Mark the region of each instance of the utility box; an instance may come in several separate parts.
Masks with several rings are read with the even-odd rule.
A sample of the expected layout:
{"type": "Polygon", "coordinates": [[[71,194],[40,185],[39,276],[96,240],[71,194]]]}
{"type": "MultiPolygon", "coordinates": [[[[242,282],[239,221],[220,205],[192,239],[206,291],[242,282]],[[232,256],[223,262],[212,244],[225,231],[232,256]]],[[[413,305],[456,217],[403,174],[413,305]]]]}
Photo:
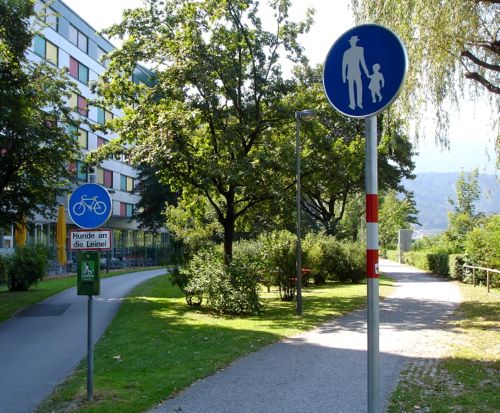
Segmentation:
{"type": "Polygon", "coordinates": [[[77,253],[77,295],[100,295],[100,283],[99,272],[100,266],[99,253],[95,251],[85,251],[77,253]]]}
{"type": "Polygon", "coordinates": [[[403,263],[403,257],[404,253],[411,250],[412,242],[412,237],[413,231],[410,229],[400,229],[398,233],[398,259],[399,263],[403,263]]]}

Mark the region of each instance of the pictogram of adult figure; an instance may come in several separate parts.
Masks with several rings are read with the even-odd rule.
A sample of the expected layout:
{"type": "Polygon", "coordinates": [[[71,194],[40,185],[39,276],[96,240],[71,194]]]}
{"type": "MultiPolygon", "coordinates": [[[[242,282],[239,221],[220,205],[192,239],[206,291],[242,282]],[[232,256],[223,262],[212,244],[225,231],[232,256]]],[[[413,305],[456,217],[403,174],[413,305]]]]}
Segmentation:
{"type": "Polygon", "coordinates": [[[342,62],[342,79],[344,84],[348,80],[349,96],[349,107],[354,110],[357,104],[358,108],[363,108],[363,98],[362,94],[363,88],[360,65],[366,76],[369,77],[369,73],[364,58],[364,49],[356,44],[359,40],[358,36],[354,35],[349,40],[351,47],[344,52],[342,62]],[[356,96],[355,93],[355,86],[356,88],[356,96]]]}

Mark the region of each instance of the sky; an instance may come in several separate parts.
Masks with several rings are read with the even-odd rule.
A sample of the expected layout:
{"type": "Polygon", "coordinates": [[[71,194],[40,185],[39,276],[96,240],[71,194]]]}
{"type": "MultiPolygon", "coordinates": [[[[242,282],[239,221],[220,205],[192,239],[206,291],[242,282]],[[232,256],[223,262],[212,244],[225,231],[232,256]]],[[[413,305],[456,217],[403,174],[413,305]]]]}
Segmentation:
{"type": "MultiPolygon", "coordinates": [[[[453,112],[449,132],[450,142],[450,150],[444,150],[435,144],[434,140],[432,120],[427,121],[423,136],[415,145],[419,155],[414,158],[416,165],[415,172],[452,172],[469,171],[477,167],[480,173],[495,173],[494,130],[491,119],[491,106],[484,102],[473,103],[465,101],[460,112],[453,112]]],[[[301,42],[309,59],[312,64],[323,63],[331,47],[337,38],[354,25],[352,14],[349,9],[350,0],[294,0],[290,15],[293,20],[300,20],[308,7],[315,8],[316,12],[313,25],[309,33],[301,38],[301,42]]],[[[62,0],[95,29],[100,30],[120,20],[123,9],[142,6],[142,0],[62,0]]],[[[116,40],[110,39],[115,44],[116,40]]]]}

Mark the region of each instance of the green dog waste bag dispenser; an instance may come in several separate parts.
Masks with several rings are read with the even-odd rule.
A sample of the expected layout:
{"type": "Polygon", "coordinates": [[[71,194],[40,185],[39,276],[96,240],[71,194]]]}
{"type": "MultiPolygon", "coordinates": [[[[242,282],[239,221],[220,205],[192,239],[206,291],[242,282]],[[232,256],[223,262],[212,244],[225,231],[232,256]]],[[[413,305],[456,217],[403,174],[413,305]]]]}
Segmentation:
{"type": "Polygon", "coordinates": [[[100,283],[99,272],[100,266],[99,253],[95,251],[86,251],[82,252],[78,252],[77,261],[77,295],[100,295],[100,283]]]}

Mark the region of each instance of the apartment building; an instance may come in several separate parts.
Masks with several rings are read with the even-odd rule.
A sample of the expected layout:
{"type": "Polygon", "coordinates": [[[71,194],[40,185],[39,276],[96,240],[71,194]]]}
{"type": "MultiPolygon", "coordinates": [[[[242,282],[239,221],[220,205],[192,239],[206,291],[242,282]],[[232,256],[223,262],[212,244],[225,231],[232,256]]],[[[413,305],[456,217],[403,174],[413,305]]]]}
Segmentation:
{"type": "MultiPolygon", "coordinates": [[[[60,68],[66,68],[77,85],[71,96],[69,104],[75,108],[75,116],[83,120],[77,131],[82,161],[88,152],[94,150],[117,136],[112,133],[95,131],[89,125],[103,125],[106,121],[122,114],[118,109],[94,106],[88,102],[96,97],[90,90],[90,83],[98,78],[105,69],[101,57],[115,48],[110,42],[101,36],[97,35],[95,30],[62,1],[56,0],[50,2],[50,8],[43,1],[38,0],[35,7],[36,11],[43,14],[45,26],[34,38],[32,46],[28,53],[28,59],[35,61],[43,59],[60,68]]],[[[124,154],[111,159],[107,160],[90,172],[85,169],[81,160],[69,166],[75,173],[79,183],[91,182],[100,184],[107,188],[111,195],[113,203],[111,216],[105,227],[113,229],[115,249],[111,255],[122,257],[137,248],[164,245],[169,241],[167,232],[156,238],[150,233],[137,231],[137,223],[130,219],[141,196],[132,191],[139,184],[137,170],[130,165],[124,154]]],[[[43,243],[50,247],[55,246],[55,221],[48,221],[40,218],[29,225],[29,238],[31,242],[43,243]]],[[[144,67],[137,67],[134,73],[134,81],[148,83],[153,74],[144,67]]],[[[68,230],[75,226],[67,214],[68,230]]],[[[60,200],[67,208],[68,196],[60,200]]],[[[68,251],[68,260],[73,258],[68,251]]],[[[5,237],[6,243],[10,237],[5,237]]]]}

